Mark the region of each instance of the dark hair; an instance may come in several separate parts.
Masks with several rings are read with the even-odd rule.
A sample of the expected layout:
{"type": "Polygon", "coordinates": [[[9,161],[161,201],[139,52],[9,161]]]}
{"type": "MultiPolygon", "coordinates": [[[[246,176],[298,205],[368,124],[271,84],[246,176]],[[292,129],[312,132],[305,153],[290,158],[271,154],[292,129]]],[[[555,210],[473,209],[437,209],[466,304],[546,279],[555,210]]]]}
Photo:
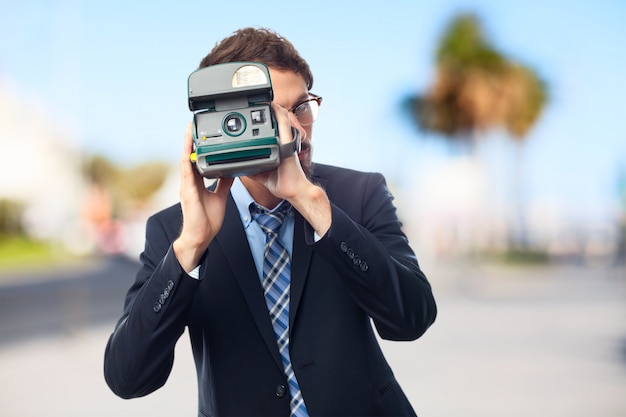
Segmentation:
{"type": "Polygon", "coordinates": [[[303,77],[309,91],[313,84],[313,76],[308,64],[299,54],[291,42],[273,31],[266,28],[252,28],[248,27],[236,31],[230,36],[217,43],[208,55],[204,57],[200,63],[199,68],[222,63],[244,61],[261,62],[271,67],[282,70],[290,70],[303,77]]]}

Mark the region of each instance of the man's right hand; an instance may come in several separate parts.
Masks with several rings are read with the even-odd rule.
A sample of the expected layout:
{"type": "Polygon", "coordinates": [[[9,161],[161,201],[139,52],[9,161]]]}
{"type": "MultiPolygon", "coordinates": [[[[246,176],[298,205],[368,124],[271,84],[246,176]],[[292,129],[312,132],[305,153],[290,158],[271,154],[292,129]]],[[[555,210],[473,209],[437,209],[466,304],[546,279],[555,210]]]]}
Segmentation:
{"type": "Polygon", "coordinates": [[[180,162],[181,183],[180,188],[180,196],[183,218],[183,225],[180,235],[173,243],[173,248],[177,259],[184,270],[188,273],[196,267],[203,254],[222,226],[223,222],[228,194],[233,182],[233,178],[219,179],[214,192],[210,191],[205,187],[203,177],[199,174],[190,161],[190,155],[193,149],[192,126],[189,122],[185,135],[183,153],[180,162]]]}

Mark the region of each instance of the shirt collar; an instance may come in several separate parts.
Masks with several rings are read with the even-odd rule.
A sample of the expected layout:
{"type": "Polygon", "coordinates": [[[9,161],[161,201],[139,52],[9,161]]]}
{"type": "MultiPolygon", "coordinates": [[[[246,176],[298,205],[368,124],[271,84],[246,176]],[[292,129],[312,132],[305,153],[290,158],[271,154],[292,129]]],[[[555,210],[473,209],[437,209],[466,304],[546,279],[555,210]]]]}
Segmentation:
{"type": "MultiPolygon", "coordinates": [[[[247,229],[250,224],[253,220],[250,210],[250,205],[253,203],[258,204],[254,200],[238,177],[236,177],[231,188],[231,194],[237,207],[244,228],[247,229]]],[[[293,209],[291,206],[287,215],[289,217],[293,217],[293,209]]],[[[282,203],[282,202],[273,210],[267,210],[270,211],[275,211],[282,203]]]]}
{"type": "Polygon", "coordinates": [[[243,226],[247,228],[253,220],[250,211],[249,207],[254,201],[248,191],[238,177],[236,178],[231,188],[231,194],[238,209],[243,226]]]}

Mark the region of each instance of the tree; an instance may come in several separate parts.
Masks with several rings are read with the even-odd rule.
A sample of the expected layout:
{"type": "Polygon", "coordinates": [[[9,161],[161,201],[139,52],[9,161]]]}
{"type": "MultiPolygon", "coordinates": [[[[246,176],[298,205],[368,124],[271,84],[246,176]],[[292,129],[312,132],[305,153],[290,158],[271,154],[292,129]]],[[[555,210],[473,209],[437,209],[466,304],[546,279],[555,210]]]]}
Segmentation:
{"type": "MultiPolygon", "coordinates": [[[[438,134],[455,143],[468,145],[473,150],[476,140],[489,130],[503,127],[518,144],[522,143],[528,132],[538,119],[548,101],[547,86],[532,69],[508,58],[494,47],[485,37],[478,17],[468,14],[461,14],[453,19],[445,31],[436,52],[436,73],[434,82],[425,94],[409,97],[407,103],[412,117],[421,130],[438,134]]],[[[519,231],[518,241],[525,242],[525,228],[518,200],[519,231]]],[[[518,171],[516,188],[520,196],[521,190],[518,171]]]]}
{"type": "Polygon", "coordinates": [[[113,212],[116,217],[123,215],[127,211],[147,203],[154,193],[160,189],[169,171],[169,166],[161,162],[146,162],[130,167],[119,167],[103,156],[95,155],[86,159],[83,165],[83,175],[89,184],[110,196],[113,212]]]}
{"type": "Polygon", "coordinates": [[[151,198],[162,186],[169,171],[169,167],[165,163],[155,162],[147,162],[129,167],[120,167],[103,156],[95,155],[86,158],[83,162],[82,173],[89,186],[83,199],[81,209],[81,218],[85,227],[85,236],[96,246],[98,250],[107,253],[117,253],[124,250],[125,243],[123,221],[132,220],[135,215],[145,209],[151,198]]]}
{"type": "Polygon", "coordinates": [[[5,237],[20,236],[24,234],[24,228],[22,222],[22,218],[24,211],[24,204],[15,200],[0,198],[0,240],[5,237]]]}
{"type": "Polygon", "coordinates": [[[409,103],[414,119],[422,129],[443,135],[451,139],[466,140],[491,128],[504,127],[515,139],[522,140],[526,134],[539,117],[547,101],[546,85],[531,69],[508,59],[494,48],[485,38],[479,20],[474,15],[460,15],[453,20],[442,37],[436,56],[436,78],[430,90],[423,95],[410,98],[409,103]]]}

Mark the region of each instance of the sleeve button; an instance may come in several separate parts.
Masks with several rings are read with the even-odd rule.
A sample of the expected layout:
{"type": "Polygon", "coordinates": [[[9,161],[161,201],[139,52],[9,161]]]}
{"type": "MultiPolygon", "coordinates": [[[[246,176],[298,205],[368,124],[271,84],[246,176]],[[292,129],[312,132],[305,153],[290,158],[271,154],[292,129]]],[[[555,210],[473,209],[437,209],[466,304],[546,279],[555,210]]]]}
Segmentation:
{"type": "Polygon", "coordinates": [[[285,385],[280,384],[282,385],[277,385],[276,388],[275,392],[277,397],[281,398],[285,397],[286,393],[286,389],[285,385]]]}

